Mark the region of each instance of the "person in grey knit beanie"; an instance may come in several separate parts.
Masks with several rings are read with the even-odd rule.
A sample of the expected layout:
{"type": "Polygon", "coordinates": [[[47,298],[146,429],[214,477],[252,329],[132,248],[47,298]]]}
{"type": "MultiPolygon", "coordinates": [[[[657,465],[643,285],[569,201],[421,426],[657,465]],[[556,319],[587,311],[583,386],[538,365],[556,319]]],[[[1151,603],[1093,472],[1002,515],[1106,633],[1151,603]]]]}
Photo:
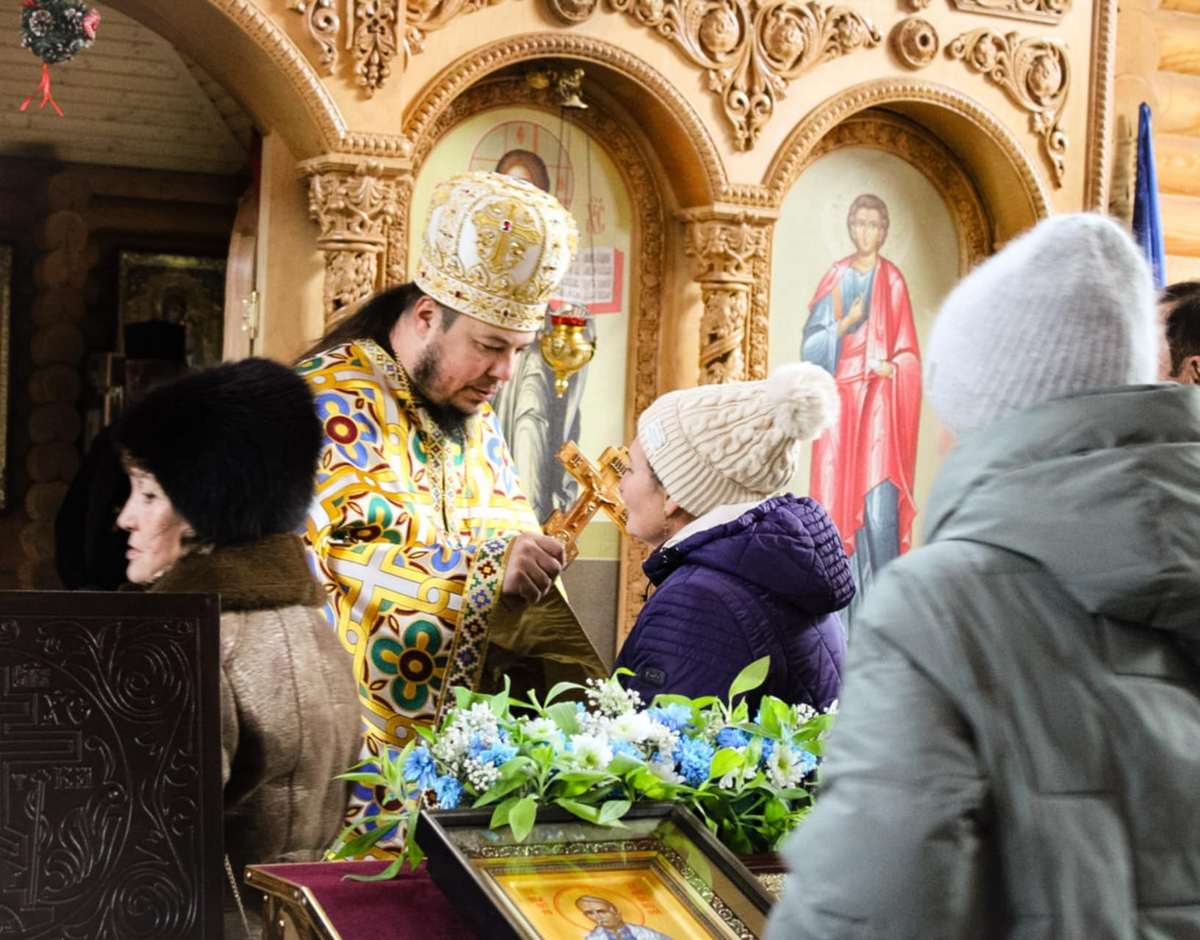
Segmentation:
{"type": "Polygon", "coordinates": [[[1160,337],[1152,279],[1138,247],[1120,225],[1097,213],[1053,216],[1018,238],[965,277],[942,304],[925,350],[925,393],[942,423],[957,436],[1046,401],[1093,389],[1156,382],[1160,337]]]}
{"type": "Polygon", "coordinates": [[[819,798],[782,853],[793,875],[770,914],[765,940],[894,940],[898,938],[1183,938],[1200,936],[1200,814],[1196,813],[1200,725],[1200,388],[1157,381],[1159,323],[1148,265],[1123,229],[1100,215],[1076,214],[1047,219],[968,275],[944,302],[925,348],[925,392],[942,421],[959,438],[939,468],[922,508],[922,544],[884,567],[855,616],[841,709],[824,749],[819,798]]]}

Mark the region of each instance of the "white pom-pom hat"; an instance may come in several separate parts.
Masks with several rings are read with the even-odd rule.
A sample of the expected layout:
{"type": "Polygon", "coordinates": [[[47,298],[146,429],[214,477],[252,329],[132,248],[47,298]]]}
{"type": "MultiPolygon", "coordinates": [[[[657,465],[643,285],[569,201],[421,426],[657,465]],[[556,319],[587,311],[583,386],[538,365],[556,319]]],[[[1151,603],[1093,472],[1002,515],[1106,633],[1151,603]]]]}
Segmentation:
{"type": "Polygon", "coordinates": [[[814,438],[836,421],[839,399],[833,378],[823,369],[809,362],[783,365],[768,380],[703,386],[670,392],[656,400],[638,418],[637,437],[654,472],[671,499],[696,518],[720,505],[764,499],[781,491],[795,472],[800,443],[814,438]]]}

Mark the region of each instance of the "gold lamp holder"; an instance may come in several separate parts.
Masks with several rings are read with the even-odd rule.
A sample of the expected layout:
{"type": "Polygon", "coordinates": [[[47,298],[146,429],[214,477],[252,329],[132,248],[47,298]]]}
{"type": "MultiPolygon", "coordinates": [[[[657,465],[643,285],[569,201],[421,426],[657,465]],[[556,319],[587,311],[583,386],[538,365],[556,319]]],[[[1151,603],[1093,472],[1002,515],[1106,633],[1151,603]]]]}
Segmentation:
{"type": "Polygon", "coordinates": [[[561,398],[567,391],[571,377],[591,361],[595,354],[596,341],[587,338],[585,331],[587,322],[585,312],[565,304],[551,315],[551,326],[542,331],[539,342],[541,354],[554,371],[556,396],[561,398]]]}

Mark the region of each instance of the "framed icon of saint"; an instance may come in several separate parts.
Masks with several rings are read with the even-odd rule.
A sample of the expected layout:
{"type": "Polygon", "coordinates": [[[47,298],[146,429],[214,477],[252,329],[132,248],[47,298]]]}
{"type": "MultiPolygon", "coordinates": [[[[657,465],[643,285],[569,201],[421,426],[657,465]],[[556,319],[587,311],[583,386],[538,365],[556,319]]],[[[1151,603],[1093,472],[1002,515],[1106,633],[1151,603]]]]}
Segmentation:
{"type": "Polygon", "coordinates": [[[895,116],[867,113],[836,127],[815,149],[786,196],[775,233],[769,343],[771,367],[799,359],[820,365],[836,379],[841,404],[839,420],[811,445],[791,488],[821,502],[834,520],[851,561],[858,593],[847,614],[850,621],[881,568],[919,542],[919,516],[939,461],[935,422],[921,395],[922,347],[942,299],[970,266],[987,254],[989,225],[983,205],[963,167],[925,130],[895,116]]]}

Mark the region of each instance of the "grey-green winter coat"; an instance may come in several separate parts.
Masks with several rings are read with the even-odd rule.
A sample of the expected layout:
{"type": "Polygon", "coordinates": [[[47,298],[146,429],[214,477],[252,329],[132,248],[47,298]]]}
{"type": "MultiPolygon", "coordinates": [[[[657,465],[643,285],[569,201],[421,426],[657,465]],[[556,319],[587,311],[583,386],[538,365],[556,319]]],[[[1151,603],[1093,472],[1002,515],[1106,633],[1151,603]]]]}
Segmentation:
{"type": "Polygon", "coordinates": [[[927,545],[890,565],[875,585],[852,634],[841,712],[832,731],[823,794],[785,853],[794,872],[771,921],[770,938],[1019,938],[1023,940],[1152,940],[1200,938],[1200,389],[1156,386],[1105,391],[1061,400],[1020,413],[966,437],[948,458],[928,503],[927,545]]]}

